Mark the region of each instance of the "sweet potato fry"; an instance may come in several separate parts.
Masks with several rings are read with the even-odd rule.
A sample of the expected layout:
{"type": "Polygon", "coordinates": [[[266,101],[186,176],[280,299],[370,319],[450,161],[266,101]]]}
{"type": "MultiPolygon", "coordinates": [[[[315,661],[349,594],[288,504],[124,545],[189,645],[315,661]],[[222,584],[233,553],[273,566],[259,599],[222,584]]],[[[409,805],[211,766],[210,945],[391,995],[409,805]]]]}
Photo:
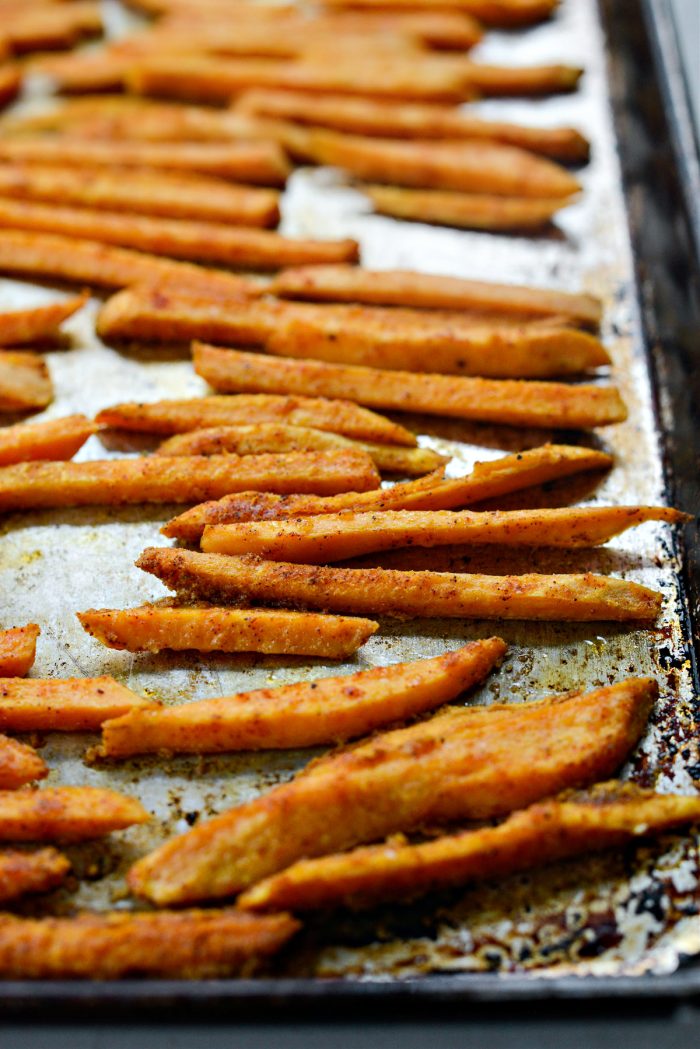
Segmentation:
{"type": "Polygon", "coordinates": [[[503,143],[569,163],[583,162],[589,157],[589,143],[577,130],[568,127],[544,128],[480,119],[458,107],[435,104],[382,101],[375,99],[328,95],[317,96],[289,91],[257,89],[246,92],[238,98],[234,108],[237,114],[276,118],[363,136],[376,136],[394,139],[471,139],[503,143]]]}
{"type": "MultiPolygon", "coordinates": [[[[271,231],[245,227],[236,228],[212,223],[131,215],[126,222],[123,213],[66,207],[0,198],[0,227],[61,234],[122,246],[173,258],[260,269],[273,269],[298,262],[304,264],[358,261],[358,245],[350,239],[337,241],[287,238],[271,231]]],[[[5,319],[0,315],[0,339],[11,345],[4,332],[5,319]]]]}
{"type": "Polygon", "coordinates": [[[64,841],[80,841],[102,836],[129,826],[146,822],[150,817],[141,804],[135,799],[111,790],[85,786],[62,786],[62,787],[0,791],[0,840],[17,842],[64,841]]]}
{"type": "Polygon", "coordinates": [[[27,918],[4,915],[0,921],[0,977],[20,979],[113,979],[124,977],[211,978],[250,973],[252,963],[277,952],[300,926],[291,917],[281,914],[258,917],[232,909],[152,913],[129,913],[121,912],[85,913],[69,918],[27,918]]]}
{"type": "Polygon", "coordinates": [[[26,68],[30,75],[48,79],[52,90],[60,92],[90,93],[123,89],[127,72],[134,59],[130,56],[113,52],[104,47],[97,50],[83,50],[57,55],[49,54],[32,57],[26,64],[26,68]]]}
{"type": "Polygon", "coordinates": [[[380,514],[347,512],[306,517],[300,520],[255,522],[205,526],[200,548],[205,552],[237,555],[253,554],[276,561],[324,564],[370,553],[406,547],[429,547],[452,544],[534,546],[574,549],[600,545],[629,528],[646,521],[655,520],[677,523],[688,518],[678,511],[664,507],[596,507],[482,512],[460,511],[384,511],[380,514]]]}
{"type": "Polygon", "coordinates": [[[251,392],[333,397],[345,396],[371,408],[425,413],[514,426],[535,426],[562,429],[597,427],[623,421],[628,413],[616,387],[489,379],[387,370],[306,360],[274,358],[193,343],[195,371],[217,390],[227,393],[251,392]]]}
{"type": "Polygon", "coordinates": [[[168,522],[162,529],[163,535],[191,542],[199,541],[205,526],[230,522],[289,518],[341,512],[388,512],[394,510],[443,510],[472,505],[488,499],[586,471],[609,469],[613,461],[606,454],[585,448],[547,445],[535,449],[477,464],[467,477],[444,480],[442,469],[414,481],[369,493],[350,493],[328,497],[298,496],[280,496],[264,493],[246,493],[197,506],[168,522]]]}
{"type": "Polygon", "coordinates": [[[0,790],[14,790],[36,780],[45,778],[49,771],[43,760],[33,747],[0,734],[0,790]]]}
{"type": "Polygon", "coordinates": [[[486,24],[504,28],[522,26],[545,20],[551,16],[558,4],[558,0],[322,0],[322,5],[331,8],[390,11],[426,11],[448,9],[465,12],[486,24]]]}
{"type": "Polygon", "coordinates": [[[30,460],[64,460],[71,459],[98,427],[83,415],[75,415],[44,422],[28,424],[24,423],[0,428],[0,467],[30,460]]]}
{"type": "Polygon", "coordinates": [[[175,608],[156,605],[147,605],[139,608],[124,610],[91,610],[78,614],[78,619],[85,630],[108,647],[136,651],[189,650],[304,655],[322,658],[343,659],[352,655],[378,629],[378,624],[366,619],[272,610],[215,608],[175,608]]]}
{"type": "Polygon", "coordinates": [[[147,403],[124,403],[102,409],[96,417],[97,423],[123,429],[161,434],[182,433],[207,427],[260,423],[281,423],[339,433],[354,439],[397,444],[410,447],[416,445],[416,439],[409,431],[387,419],[348,401],[266,395],[243,395],[238,397],[215,396],[147,403]]]}
{"type": "Polygon", "coordinates": [[[23,677],[29,672],[35,661],[37,639],[41,632],[37,624],[31,623],[21,627],[0,631],[0,678],[7,677],[23,677]]]}
{"type": "MultiPolygon", "coordinates": [[[[45,408],[53,400],[53,387],[44,358],[32,353],[5,351],[0,351],[0,412],[22,412],[45,408]]],[[[3,251],[0,244],[0,257],[3,251]]]]}
{"type": "Polygon", "coordinates": [[[437,708],[482,681],[507,650],[505,643],[498,637],[472,643],[440,657],[362,671],[349,676],[333,677],[179,705],[152,715],[127,715],[104,724],[100,755],[118,759],[138,753],[213,753],[237,750],[286,749],[338,742],[365,735],[392,722],[400,722],[437,708]]]}
{"type": "Polygon", "coordinates": [[[533,231],[548,225],[554,216],[566,203],[560,198],[550,200],[496,196],[491,194],[470,194],[445,191],[419,190],[377,185],[362,185],[361,190],[370,199],[376,212],[396,218],[467,229],[498,231],[533,231]]]}
{"type": "Polygon", "coordinates": [[[483,141],[444,142],[432,140],[405,141],[357,136],[319,129],[309,132],[309,151],[317,162],[343,168],[354,176],[367,181],[419,188],[547,199],[566,198],[580,191],[580,183],[572,174],[551,161],[514,146],[483,141]]]}
{"type": "Polygon", "coordinates": [[[0,314],[0,346],[14,346],[34,343],[55,338],[62,323],[84,305],[88,296],[84,294],[50,304],[0,314]]]}
{"type": "Polygon", "coordinates": [[[300,859],[331,853],[399,831],[408,831],[426,824],[493,817],[527,805],[561,789],[585,785],[613,774],[639,739],[658,688],[652,679],[634,679],[584,695],[576,693],[540,702],[482,708],[455,709],[411,727],[379,735],[375,739],[321,759],[292,780],[169,841],[133,866],[127,879],[133,892],[161,905],[222,896],[237,892],[300,859]]]}
{"type": "Polygon", "coordinates": [[[287,426],[283,424],[260,424],[247,426],[220,427],[193,431],[170,438],[159,447],[156,454],[166,456],[226,454],[230,452],[241,455],[278,452],[305,451],[338,448],[359,448],[369,454],[378,469],[383,472],[420,476],[436,470],[449,459],[428,448],[407,448],[401,446],[352,441],[340,435],[306,427],[287,426]]]}
{"type": "Polygon", "coordinates": [[[14,65],[7,64],[0,66],[0,107],[6,106],[15,99],[21,90],[22,82],[22,74],[19,67],[14,65]]]}
{"type": "Polygon", "coordinates": [[[654,621],[660,611],[662,595],[640,584],[595,574],[497,576],[397,570],[325,567],[262,560],[251,556],[238,557],[165,548],[147,548],[136,562],[137,566],[161,579],[168,587],[187,597],[234,603],[243,599],[334,612],[405,617],[432,617],[572,621],[654,621]]]}
{"type": "Polygon", "coordinates": [[[103,26],[100,5],[92,0],[74,0],[74,2],[63,4],[44,3],[36,7],[23,3],[2,12],[1,30],[13,53],[22,54],[33,51],[73,48],[82,38],[101,34],[103,26]]]}
{"type": "Polygon", "coordinates": [[[26,895],[47,892],[59,886],[64,880],[70,870],[70,863],[65,856],[53,848],[49,847],[32,852],[6,849],[0,852],[0,902],[4,904],[26,895]]]}
{"type": "Polygon", "coordinates": [[[249,889],[238,904],[253,910],[306,910],[338,905],[356,907],[404,897],[414,898],[434,890],[507,875],[587,853],[621,846],[631,841],[676,829],[700,818],[700,798],[665,795],[614,780],[584,792],[570,792],[515,813],[497,827],[484,827],[412,846],[402,839],[313,860],[301,860],[285,871],[249,889]]]}
{"type": "Polygon", "coordinates": [[[43,462],[24,463],[0,469],[0,512],[65,506],[120,505],[132,503],[193,502],[217,498],[234,491],[261,490],[285,493],[305,490],[320,494],[332,494],[353,489],[366,490],[379,487],[380,477],[367,453],[354,449],[333,451],[237,457],[232,455],[206,457],[196,456],[171,458],[159,457],[65,463],[43,462]]]}
{"type": "Polygon", "coordinates": [[[37,679],[0,678],[0,729],[19,732],[52,730],[57,731],[96,731],[105,720],[119,717],[136,707],[150,709],[158,704],[144,699],[108,675],[94,678],[37,679]]]}
{"type": "Polygon", "coordinates": [[[538,96],[575,91],[583,72],[582,68],[564,65],[548,65],[519,67],[490,65],[467,61],[464,65],[466,80],[473,90],[485,96],[538,96]]]}
{"type": "Polygon", "coordinates": [[[279,217],[277,190],[248,186],[239,186],[201,175],[191,175],[172,172],[132,171],[126,180],[121,172],[63,166],[1,164],[0,169],[0,194],[8,197],[106,209],[114,211],[260,227],[275,226],[279,217]]]}
{"type": "Polygon", "coordinates": [[[592,295],[507,284],[496,284],[401,270],[373,271],[358,267],[341,265],[304,267],[282,270],[272,281],[269,291],[278,297],[325,302],[353,302],[371,305],[459,311],[480,313],[486,311],[505,316],[538,318],[563,317],[568,323],[597,330],[602,319],[602,303],[592,295]]]}

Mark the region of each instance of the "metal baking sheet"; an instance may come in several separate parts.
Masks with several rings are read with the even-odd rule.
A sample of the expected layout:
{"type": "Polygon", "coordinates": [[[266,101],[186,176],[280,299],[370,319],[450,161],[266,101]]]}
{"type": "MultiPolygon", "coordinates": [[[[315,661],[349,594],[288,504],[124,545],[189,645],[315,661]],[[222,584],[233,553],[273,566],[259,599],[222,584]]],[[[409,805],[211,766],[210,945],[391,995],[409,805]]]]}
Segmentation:
{"type": "MultiPolygon", "coordinates": [[[[0,622],[3,626],[34,620],[43,628],[33,675],[64,677],[109,673],[138,692],[177,702],[437,654],[465,641],[499,631],[511,646],[504,664],[470,702],[515,701],[575,687],[592,687],[632,674],[654,674],[661,683],[661,698],[645,739],[624,774],[665,791],[693,791],[700,774],[692,662],[686,638],[686,602],[675,539],[665,525],[648,524],[596,552],[430,552],[430,561],[479,572],[600,570],[662,589],[665,611],[655,630],[633,631],[610,625],[387,621],[353,661],[342,666],[263,657],[136,655],[107,651],[83,633],[73,613],[91,607],[128,607],[166,594],[159,583],[132,566],[143,547],[159,543],[158,528],[176,507],[65,510],[10,515],[0,523],[0,622]]],[[[284,195],[282,231],[291,234],[358,238],[366,267],[401,268],[593,292],[605,303],[604,337],[614,359],[614,376],[630,408],[630,421],[589,438],[615,455],[616,469],[595,491],[572,485],[569,495],[590,503],[653,503],[666,501],[663,437],[658,430],[655,389],[645,345],[610,96],[602,22],[594,0],[564,0],[555,21],[518,34],[492,32],[474,55],[493,62],[567,61],[583,65],[587,72],[577,94],[537,102],[489,101],[477,106],[486,116],[579,127],[593,140],[593,162],[582,171],[583,197],[560,214],[555,230],[543,237],[495,236],[400,223],[369,214],[364,199],[330,170],[297,171],[284,195]]],[[[487,985],[503,995],[538,977],[569,987],[569,976],[625,977],[674,972],[683,958],[700,953],[698,838],[693,834],[521,876],[360,919],[311,922],[296,944],[259,983],[257,995],[290,986],[291,999],[324,987],[383,988],[436,973],[463,989],[487,985]]],[[[315,751],[160,760],[145,758],[107,767],[85,764],[84,755],[95,736],[48,734],[37,742],[52,771],[48,783],[107,785],[138,796],[154,815],[150,824],[69,851],[78,878],[65,890],[25,907],[26,913],[62,913],[77,907],[130,908],[122,879],[133,859],[175,833],[289,778],[315,751]]],[[[94,334],[95,301],[68,325],[71,347],[48,355],[57,398],[41,418],[96,410],[119,400],[189,396],[205,392],[186,357],[154,346],[122,352],[101,344],[94,334]]],[[[417,418],[412,421],[423,443],[453,454],[452,474],[466,472],[474,462],[563,435],[417,418]]],[[[1,281],[0,309],[50,301],[62,293],[48,288],[1,281]]],[[[111,435],[91,438],[78,459],[136,453],[144,447],[111,435]]],[[[130,21],[116,3],[107,3],[109,26],[118,34],[130,21]]],[[[216,981],[216,995],[237,994],[241,983],[216,981]]],[[[38,84],[23,105],[40,106],[38,84]]],[[[17,985],[7,984],[0,995],[17,993],[17,985]]]]}

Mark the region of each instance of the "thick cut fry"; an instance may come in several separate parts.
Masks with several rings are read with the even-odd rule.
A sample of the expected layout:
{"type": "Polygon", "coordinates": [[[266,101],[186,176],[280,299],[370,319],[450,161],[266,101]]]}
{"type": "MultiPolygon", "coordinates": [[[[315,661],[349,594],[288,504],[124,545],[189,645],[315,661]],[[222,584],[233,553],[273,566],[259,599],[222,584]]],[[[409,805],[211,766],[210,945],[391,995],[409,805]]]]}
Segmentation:
{"type": "Polygon", "coordinates": [[[568,127],[545,128],[485,120],[474,116],[457,107],[416,103],[412,104],[332,95],[314,96],[304,93],[258,89],[244,93],[237,101],[235,108],[237,114],[292,120],[299,123],[365,136],[376,136],[397,139],[472,139],[503,143],[569,163],[582,162],[588,158],[590,144],[578,131],[568,127]]]}
{"type": "Polygon", "coordinates": [[[688,518],[678,511],[663,507],[615,507],[596,507],[482,512],[460,511],[383,511],[379,513],[345,513],[317,515],[297,520],[214,525],[205,527],[201,543],[202,551],[234,555],[253,554],[277,561],[323,564],[370,553],[406,547],[429,547],[455,544],[554,547],[573,549],[600,545],[629,528],[649,520],[677,523],[688,518]]]}
{"type": "Polygon", "coordinates": [[[495,196],[488,194],[471,194],[442,191],[418,190],[376,185],[362,185],[361,189],[371,201],[376,212],[396,218],[467,229],[502,231],[520,230],[527,231],[537,230],[549,224],[554,215],[567,203],[560,198],[549,200],[495,196]]]}
{"type": "Polygon", "coordinates": [[[409,187],[546,199],[565,198],[578,192],[581,187],[576,178],[553,162],[513,146],[482,141],[476,142],[404,141],[356,136],[318,129],[309,132],[308,150],[317,162],[342,168],[360,179],[409,187]]]}
{"type": "Polygon", "coordinates": [[[64,880],[70,870],[70,863],[66,857],[54,849],[49,847],[32,852],[25,852],[17,850],[3,850],[0,854],[0,903],[6,903],[27,895],[47,892],[59,886],[64,880]]]}
{"type": "Polygon", "coordinates": [[[270,289],[271,293],[280,297],[325,302],[356,302],[370,305],[460,311],[480,313],[484,311],[510,316],[538,318],[563,317],[569,323],[588,328],[598,328],[602,319],[602,303],[591,295],[515,285],[487,283],[445,276],[398,270],[376,271],[342,265],[305,267],[283,270],[273,279],[270,289]]]}
{"type": "Polygon", "coordinates": [[[287,426],[283,424],[260,424],[247,426],[221,427],[193,431],[170,438],[159,447],[156,454],[165,456],[206,455],[232,453],[243,455],[266,453],[358,447],[367,453],[380,471],[405,475],[423,475],[435,470],[448,461],[448,457],[439,454],[428,448],[407,448],[400,446],[353,441],[340,435],[306,427],[287,426]]]}
{"type": "Polygon", "coordinates": [[[10,65],[0,66],[0,107],[7,105],[15,99],[21,90],[22,84],[22,74],[18,66],[10,65]]]}
{"type": "Polygon", "coordinates": [[[14,790],[36,780],[45,778],[49,771],[43,760],[33,747],[10,738],[0,734],[0,790],[14,790]]]}
{"type": "Polygon", "coordinates": [[[18,464],[0,469],[0,512],[65,506],[118,505],[133,503],[194,502],[220,497],[233,491],[261,490],[281,493],[307,491],[319,494],[329,494],[356,489],[361,491],[379,487],[380,478],[369,456],[359,449],[281,455],[189,457],[159,457],[65,463],[39,462],[18,464]]]}
{"type": "Polygon", "coordinates": [[[319,760],[290,782],[202,824],[186,834],[168,842],[136,863],[127,878],[132,891],[162,905],[223,896],[243,889],[299,859],[327,854],[390,834],[440,822],[488,818],[511,811],[567,787],[583,786],[613,774],[639,739],[658,689],[653,679],[637,679],[582,695],[577,693],[541,702],[485,708],[456,709],[414,726],[380,735],[371,741],[319,760]]]}
{"type": "Polygon", "coordinates": [[[538,96],[575,91],[583,72],[582,68],[564,65],[527,66],[523,67],[490,65],[468,61],[464,65],[466,80],[472,89],[485,96],[538,96]]]}
{"type": "Polygon", "coordinates": [[[621,846],[633,840],[667,832],[700,819],[700,798],[659,794],[614,780],[585,792],[568,793],[514,814],[497,827],[485,827],[412,846],[401,839],[315,860],[300,861],[287,870],[251,888],[238,903],[253,910],[305,910],[340,905],[354,907],[407,897],[414,898],[434,890],[500,877],[575,856],[621,846]]]}
{"type": "Polygon", "coordinates": [[[334,677],[184,704],[151,715],[128,715],[104,724],[100,756],[122,758],[138,753],[155,753],[162,750],[177,753],[213,753],[237,750],[284,749],[339,742],[368,734],[389,723],[403,721],[440,706],[482,681],[504,654],[507,646],[499,637],[470,644],[440,657],[373,669],[348,676],[334,677]]]}
{"type": "Polygon", "coordinates": [[[418,480],[369,493],[345,493],[333,497],[279,496],[263,493],[245,493],[195,507],[170,521],[161,529],[164,535],[192,542],[199,541],[205,526],[230,522],[289,518],[342,512],[385,512],[400,510],[444,510],[476,504],[485,500],[582,472],[610,469],[612,459],[603,453],[584,448],[546,445],[532,450],[475,465],[472,473],[463,478],[444,480],[442,469],[418,480]]]}
{"type": "Polygon", "coordinates": [[[322,5],[331,8],[390,11],[430,11],[434,8],[439,10],[450,9],[468,13],[486,24],[505,28],[532,24],[549,18],[557,7],[559,0],[322,0],[322,5]]]}
{"type": "MultiPolygon", "coordinates": [[[[0,138],[0,160],[17,164],[57,164],[82,167],[136,167],[183,171],[217,176],[227,179],[273,186],[283,186],[290,169],[280,148],[273,142],[190,143],[92,142],[62,136],[58,139],[41,136],[33,137],[0,138]]],[[[121,176],[128,179],[128,173],[121,176]]]]}
{"type": "Polygon", "coordinates": [[[0,429],[0,466],[4,466],[32,460],[64,460],[71,459],[98,427],[83,415],[74,415],[45,422],[8,426],[0,429]]]}
{"type": "Polygon", "coordinates": [[[0,314],[0,346],[14,346],[38,342],[55,338],[62,323],[84,305],[87,300],[87,295],[82,295],[47,305],[0,314]]]}
{"type": "Polygon", "coordinates": [[[79,621],[87,632],[110,648],[154,652],[165,650],[189,650],[303,655],[321,658],[344,659],[356,652],[378,628],[378,624],[366,619],[272,610],[213,608],[176,608],[149,605],[138,608],[123,610],[92,610],[78,614],[79,621]]]}
{"type": "Polygon", "coordinates": [[[124,977],[211,978],[250,973],[253,963],[278,951],[300,926],[291,917],[282,914],[258,917],[232,909],[154,913],[84,913],[72,918],[22,918],[6,915],[0,920],[0,977],[20,979],[114,979],[124,977]]]}
{"type": "Polygon", "coordinates": [[[0,791],[0,840],[20,842],[29,841],[80,841],[100,837],[132,825],[146,822],[151,817],[136,799],[106,789],[84,786],[63,786],[54,788],[28,789],[16,791],[0,791]]]}
{"type": "MultiPolygon", "coordinates": [[[[53,400],[53,387],[46,364],[43,358],[32,353],[0,351],[0,412],[21,412],[45,408],[53,400]]],[[[0,257],[3,250],[0,245],[0,257]]]]}
{"type": "Polygon", "coordinates": [[[0,631],[0,677],[23,677],[29,672],[35,661],[37,639],[41,632],[38,625],[31,623],[21,627],[0,631]]]}
{"type": "Polygon", "coordinates": [[[0,678],[0,729],[19,732],[52,730],[67,731],[89,731],[99,729],[105,720],[122,716],[135,707],[152,708],[158,704],[144,699],[109,676],[92,678],[56,679],[26,679],[0,678]]]}
{"type": "Polygon", "coordinates": [[[654,621],[659,613],[663,595],[639,584],[595,574],[495,576],[417,571],[323,567],[262,560],[251,556],[238,557],[164,548],[147,548],[136,562],[137,566],[161,579],[165,585],[182,595],[232,603],[245,599],[334,612],[405,617],[432,617],[569,621],[654,621]]]}
{"type": "Polygon", "coordinates": [[[193,343],[195,371],[217,390],[227,393],[251,392],[333,397],[345,396],[371,408],[423,413],[515,426],[551,427],[559,429],[590,428],[624,421],[628,413],[616,387],[458,377],[428,373],[420,374],[306,360],[287,360],[193,343]]]}
{"type": "Polygon", "coordinates": [[[237,186],[218,179],[172,172],[132,171],[126,179],[122,172],[62,166],[0,164],[0,194],[9,197],[105,209],[114,211],[260,227],[275,226],[279,218],[277,190],[246,186],[237,186]]]}
{"type": "Polygon", "coordinates": [[[2,11],[0,29],[14,54],[21,54],[33,51],[71,48],[87,36],[99,35],[103,28],[100,5],[92,0],[75,0],[71,3],[61,4],[43,3],[36,7],[25,2],[8,11],[2,11]]]}
{"type": "Polygon", "coordinates": [[[409,431],[395,423],[348,401],[266,395],[243,395],[238,397],[215,396],[147,403],[124,403],[102,409],[96,417],[97,423],[123,429],[161,434],[175,434],[209,427],[259,423],[286,424],[339,433],[354,439],[383,443],[392,443],[410,447],[416,445],[416,439],[409,431]]]}

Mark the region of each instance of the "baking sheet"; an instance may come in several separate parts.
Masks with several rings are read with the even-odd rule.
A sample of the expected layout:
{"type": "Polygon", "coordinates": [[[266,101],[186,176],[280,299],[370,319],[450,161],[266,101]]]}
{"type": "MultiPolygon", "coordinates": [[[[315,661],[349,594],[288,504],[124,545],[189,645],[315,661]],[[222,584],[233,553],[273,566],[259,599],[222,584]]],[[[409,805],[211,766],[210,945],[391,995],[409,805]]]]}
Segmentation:
{"type": "MultiPolygon", "coordinates": [[[[558,218],[558,231],[539,238],[502,237],[405,224],[369,215],[363,198],[329,170],[296,172],[284,196],[282,230],[290,234],[358,238],[366,267],[422,269],[431,272],[591,291],[606,302],[605,337],[630,414],[630,422],[599,433],[600,445],[613,451],[618,466],[587,501],[658,503],[664,496],[660,449],[632,279],[633,268],[605,78],[603,43],[594,0],[564,0],[555,22],[520,34],[490,33],[474,55],[493,62],[571,61],[587,68],[580,92],[568,97],[532,102],[491,101],[478,105],[483,114],[546,124],[572,123],[592,137],[594,160],[582,173],[584,196],[558,218]]],[[[392,979],[439,971],[529,972],[540,976],[670,972],[682,955],[700,952],[697,838],[667,838],[655,845],[550,869],[363,919],[311,924],[297,945],[277,966],[278,975],[392,979]]],[[[700,766],[696,747],[691,678],[679,617],[681,605],[671,534],[665,525],[647,524],[597,552],[476,553],[459,558],[446,551],[450,566],[479,572],[601,570],[663,589],[667,602],[656,630],[637,632],[606,624],[573,625],[421,621],[385,624],[344,671],[442,652],[465,640],[498,632],[511,644],[505,664],[470,701],[514,701],[573,687],[592,687],[629,674],[651,673],[659,678],[663,694],[644,742],[627,773],[662,790],[692,791],[700,766]]],[[[132,566],[144,546],[159,544],[158,528],[175,507],[51,511],[9,516],[0,525],[0,625],[37,621],[42,628],[34,676],[113,675],[133,689],[172,703],[339,672],[337,664],[237,656],[132,655],[105,650],[84,634],[73,614],[88,607],[124,607],[165,595],[159,583],[132,566]]],[[[48,734],[40,743],[54,783],[108,785],[139,796],[154,816],[151,824],[69,851],[80,879],[38,906],[53,913],[77,907],[130,907],[122,877],[134,858],[197,819],[219,812],[294,774],[311,752],[176,759],[166,764],[148,757],[109,767],[85,765],[82,756],[95,737],[48,734]]],[[[186,358],[155,346],[127,352],[102,346],[93,333],[97,302],[68,324],[73,347],[48,356],[58,396],[43,418],[97,409],[120,400],[186,396],[205,392],[186,358]]],[[[454,454],[451,473],[466,472],[474,461],[563,436],[416,418],[422,442],[454,454]]],[[[48,301],[61,293],[4,280],[0,285],[0,309],[48,301]]],[[[77,458],[133,453],[133,446],[110,437],[108,445],[93,437],[77,458]]],[[[106,5],[115,33],[129,21],[114,3],[106,5]]]]}

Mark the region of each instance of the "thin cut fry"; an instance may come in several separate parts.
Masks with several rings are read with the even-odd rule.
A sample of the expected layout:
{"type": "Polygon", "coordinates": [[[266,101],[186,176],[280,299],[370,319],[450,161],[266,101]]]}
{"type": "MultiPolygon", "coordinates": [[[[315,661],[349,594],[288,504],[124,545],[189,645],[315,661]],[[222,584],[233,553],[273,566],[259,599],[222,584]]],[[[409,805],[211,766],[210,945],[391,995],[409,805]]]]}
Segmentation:
{"type": "Polygon", "coordinates": [[[274,519],[278,520],[313,515],[346,512],[385,512],[401,510],[444,510],[476,504],[485,500],[586,471],[609,469],[613,460],[603,453],[590,449],[566,446],[546,445],[532,450],[476,464],[470,474],[462,478],[444,480],[442,469],[415,481],[368,493],[347,493],[329,497],[297,496],[278,496],[265,493],[244,493],[194,507],[167,523],[161,530],[164,535],[192,542],[199,541],[205,526],[230,522],[274,519]]]}
{"type": "Polygon", "coordinates": [[[136,707],[152,708],[158,704],[144,699],[109,676],[92,678],[42,679],[0,678],[0,729],[19,732],[52,730],[67,731],[90,731],[99,729],[104,721],[121,716],[136,707]]]}
{"type": "Polygon", "coordinates": [[[0,790],[14,790],[36,780],[45,778],[50,771],[43,760],[33,747],[0,734],[0,790]]]}
{"type": "Polygon", "coordinates": [[[556,290],[505,284],[497,284],[401,270],[374,271],[342,265],[305,267],[283,270],[272,281],[269,291],[278,297],[325,302],[353,302],[371,305],[474,312],[490,311],[496,314],[526,316],[533,318],[563,317],[570,323],[589,328],[598,328],[602,319],[602,305],[599,299],[584,293],[574,294],[556,290]]]}
{"type": "Polygon", "coordinates": [[[345,396],[371,408],[432,414],[514,426],[532,426],[564,429],[597,427],[623,421],[628,414],[617,387],[446,376],[429,373],[419,374],[305,360],[288,360],[218,348],[195,342],[193,348],[195,371],[217,390],[228,393],[250,392],[332,397],[345,396]]]}
{"type": "Polygon", "coordinates": [[[631,680],[584,695],[578,693],[533,703],[452,710],[406,729],[381,734],[373,740],[321,759],[292,780],[171,840],[141,860],[128,872],[131,891],[161,905],[222,896],[241,890],[301,859],[327,854],[394,833],[450,821],[489,818],[529,804],[566,787],[583,786],[614,774],[641,735],[658,688],[654,679],[631,680]]]}
{"type": "MultiPolygon", "coordinates": [[[[45,408],[53,399],[53,387],[46,364],[42,357],[32,353],[0,351],[0,412],[21,412],[45,408]]],[[[0,256],[3,251],[0,244],[0,256]]]]}
{"type": "Polygon", "coordinates": [[[99,837],[132,825],[146,822],[150,817],[139,801],[111,790],[85,786],[75,787],[62,787],[0,791],[0,840],[17,842],[66,841],[80,841],[99,837]]]}
{"type": "Polygon", "coordinates": [[[208,427],[260,423],[281,423],[339,433],[354,439],[415,447],[416,439],[408,430],[389,420],[348,401],[266,395],[242,395],[237,397],[215,396],[147,403],[124,403],[101,409],[96,418],[96,423],[118,428],[160,434],[183,433],[208,427]]]}
{"type": "Polygon", "coordinates": [[[22,85],[22,74],[20,68],[17,66],[7,64],[0,67],[0,107],[7,105],[15,99],[19,93],[22,85]]]}
{"type": "Polygon", "coordinates": [[[663,595],[640,584],[595,574],[495,576],[418,571],[325,567],[262,560],[251,556],[238,557],[165,548],[147,548],[136,562],[137,566],[161,579],[168,587],[187,597],[235,603],[243,599],[334,612],[405,617],[431,617],[568,621],[654,621],[659,613],[663,595]]]}
{"type": "Polygon", "coordinates": [[[7,677],[24,677],[34,664],[36,653],[36,643],[41,631],[37,624],[31,623],[21,627],[0,631],[0,678],[7,677]]]}
{"type": "Polygon", "coordinates": [[[34,343],[55,338],[62,323],[84,305],[88,296],[84,294],[44,306],[35,307],[0,314],[0,346],[13,346],[34,343]]]}
{"type": "Polygon", "coordinates": [[[103,27],[100,5],[92,0],[74,0],[70,3],[63,4],[43,3],[36,7],[27,3],[25,2],[2,12],[1,30],[13,53],[22,54],[33,51],[71,48],[85,37],[99,35],[103,27]]]}
{"type": "Polygon", "coordinates": [[[237,652],[302,655],[334,659],[349,658],[378,628],[378,624],[366,619],[272,610],[213,608],[176,608],[153,605],[125,610],[92,610],[76,614],[83,628],[108,647],[136,652],[144,651],[183,650],[237,652]]]}
{"type": "Polygon", "coordinates": [[[255,489],[280,493],[306,491],[322,494],[332,494],[353,489],[366,490],[379,487],[380,477],[367,453],[354,449],[281,455],[189,457],[159,457],[63,463],[45,462],[22,463],[0,469],[0,512],[68,506],[117,505],[133,503],[194,502],[220,497],[231,492],[255,489]]]}
{"type": "Polygon", "coordinates": [[[49,847],[32,852],[6,849],[0,852],[0,902],[4,904],[27,895],[47,892],[59,886],[64,880],[70,870],[70,863],[66,856],[49,847]]]}
{"type": "Polygon", "coordinates": [[[83,50],[57,55],[47,54],[31,58],[26,64],[26,68],[30,75],[49,79],[51,90],[62,92],[97,92],[123,89],[126,73],[133,61],[133,57],[101,48],[97,50],[83,50]]]}
{"type": "Polygon", "coordinates": [[[359,187],[372,203],[376,212],[393,217],[431,224],[470,229],[501,231],[519,230],[528,231],[540,229],[549,224],[554,216],[566,203],[560,198],[550,200],[496,196],[489,194],[470,194],[445,191],[419,190],[377,185],[364,185],[359,187]]]}
{"type": "Polygon", "coordinates": [[[614,780],[585,792],[567,793],[514,814],[497,827],[486,827],[415,845],[408,844],[405,838],[315,860],[301,860],[285,871],[251,888],[238,903],[253,910],[306,910],[340,905],[353,907],[406,897],[413,898],[438,889],[496,878],[579,855],[620,846],[629,842],[675,829],[700,819],[700,799],[696,796],[663,795],[614,780]]]}
{"type": "Polygon", "coordinates": [[[486,96],[539,96],[572,91],[576,89],[583,73],[582,68],[565,65],[549,65],[520,67],[491,65],[467,61],[464,65],[465,78],[473,90],[486,96]]]}
{"type": "Polygon", "coordinates": [[[527,25],[547,19],[551,16],[558,5],[558,0],[322,0],[322,5],[334,9],[356,9],[364,11],[427,11],[449,9],[468,13],[486,24],[506,28],[527,25]]]}
{"type": "Polygon", "coordinates": [[[300,926],[290,917],[284,914],[256,917],[233,909],[152,913],[85,913],[69,918],[22,918],[6,915],[0,920],[0,977],[20,979],[113,979],[124,977],[210,978],[231,976],[240,973],[249,974],[253,963],[278,951],[300,926]]]}
{"type": "Polygon", "coordinates": [[[98,427],[83,415],[73,415],[45,422],[8,426],[0,429],[0,466],[4,466],[32,460],[64,460],[71,459],[98,427]]]}

